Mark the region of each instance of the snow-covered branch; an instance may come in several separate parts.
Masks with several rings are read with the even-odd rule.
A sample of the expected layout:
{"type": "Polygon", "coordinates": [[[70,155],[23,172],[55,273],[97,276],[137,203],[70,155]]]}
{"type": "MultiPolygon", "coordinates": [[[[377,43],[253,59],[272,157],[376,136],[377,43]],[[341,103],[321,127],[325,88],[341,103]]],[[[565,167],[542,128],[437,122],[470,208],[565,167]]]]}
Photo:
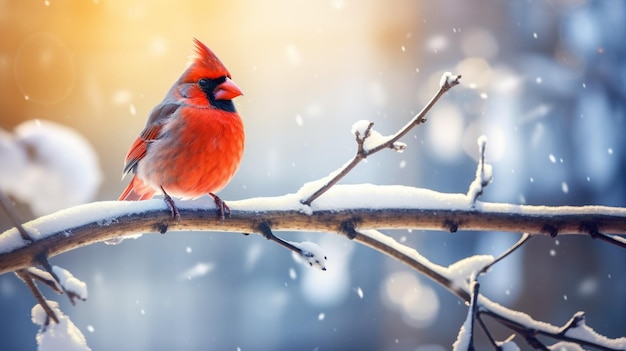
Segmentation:
{"type": "Polygon", "coordinates": [[[214,203],[205,199],[177,203],[181,216],[181,222],[171,221],[168,209],[160,199],[137,202],[99,202],[74,207],[25,223],[24,227],[28,232],[33,242],[25,241],[15,227],[0,234],[0,274],[39,264],[38,259],[43,254],[49,257],[93,243],[145,233],[164,233],[168,231],[210,231],[256,233],[261,234],[260,224],[269,225],[273,231],[307,231],[345,233],[345,228],[366,229],[420,229],[449,231],[470,230],[520,232],[551,235],[580,234],[611,241],[623,246],[623,238],[615,235],[626,235],[626,209],[602,206],[536,206],[481,202],[474,203],[464,194],[450,194],[412,187],[362,184],[335,186],[311,206],[301,204],[299,194],[234,201],[230,201],[231,217],[223,221],[216,217],[214,203]]]}

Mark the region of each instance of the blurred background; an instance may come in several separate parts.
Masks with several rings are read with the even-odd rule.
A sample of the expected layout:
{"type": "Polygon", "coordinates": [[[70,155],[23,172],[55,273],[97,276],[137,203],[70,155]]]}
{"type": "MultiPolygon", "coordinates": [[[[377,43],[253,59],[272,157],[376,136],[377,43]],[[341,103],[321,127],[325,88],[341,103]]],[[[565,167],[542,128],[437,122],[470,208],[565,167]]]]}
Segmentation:
{"type": "MultiPolygon", "coordinates": [[[[294,193],[304,183],[324,176],[347,161],[356,151],[350,125],[359,119],[371,119],[382,134],[392,134],[407,121],[435,94],[442,71],[463,74],[462,84],[438,102],[426,122],[404,139],[409,149],[403,153],[381,152],[360,165],[343,183],[401,184],[463,194],[474,177],[478,135],[488,135],[487,157],[494,167],[494,179],[481,200],[540,205],[626,205],[626,119],[626,2],[574,0],[498,1],[376,1],[372,0],[258,1],[39,0],[31,1],[0,0],[0,162],[0,186],[12,197],[25,220],[82,202],[116,199],[127,183],[120,180],[124,156],[151,111],[183,70],[192,52],[192,37],[200,39],[217,53],[246,95],[234,100],[247,128],[246,150],[240,171],[220,196],[226,200],[294,193]],[[52,147],[54,139],[75,140],[68,153],[52,147]],[[78,132],[45,133],[59,124],[78,132]]],[[[59,301],[94,350],[449,350],[465,317],[467,306],[446,291],[389,258],[330,233],[281,233],[286,239],[316,241],[328,255],[328,272],[319,272],[294,262],[289,253],[259,237],[217,233],[171,233],[128,240],[117,246],[92,245],[51,259],[89,284],[89,300],[74,306],[44,287],[46,297],[59,301]]],[[[562,325],[578,310],[587,311],[587,323],[607,337],[625,336],[626,324],[626,255],[623,250],[585,237],[564,236],[553,239],[540,236],[496,266],[481,282],[487,297],[549,323],[562,325]]],[[[415,230],[385,232],[413,247],[437,264],[447,265],[471,254],[500,254],[520,236],[513,233],[432,232],[415,230]]],[[[37,327],[29,320],[34,298],[13,274],[0,275],[0,347],[4,350],[34,350],[37,327]]],[[[0,214],[0,230],[13,226],[4,214],[0,214]]],[[[499,340],[512,332],[493,326],[499,340]]],[[[478,350],[487,347],[481,335],[478,350]]]]}

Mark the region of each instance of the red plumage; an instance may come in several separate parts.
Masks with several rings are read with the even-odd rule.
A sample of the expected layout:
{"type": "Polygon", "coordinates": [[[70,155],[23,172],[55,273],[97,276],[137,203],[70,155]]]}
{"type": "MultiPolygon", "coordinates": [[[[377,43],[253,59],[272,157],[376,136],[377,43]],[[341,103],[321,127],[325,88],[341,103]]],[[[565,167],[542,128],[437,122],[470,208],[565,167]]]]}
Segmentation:
{"type": "Polygon", "coordinates": [[[220,209],[222,217],[228,208],[214,193],[223,189],[233,176],[238,168],[243,154],[245,137],[243,124],[231,100],[243,94],[232,80],[229,72],[213,52],[195,38],[196,57],[170,89],[162,102],[155,107],[151,113],[144,129],[132,145],[125,159],[124,174],[134,172],[133,178],[118,200],[143,200],[151,198],[155,193],[163,193],[173,215],[178,217],[178,211],[168,194],[180,198],[196,198],[206,194],[211,195],[220,209]]]}

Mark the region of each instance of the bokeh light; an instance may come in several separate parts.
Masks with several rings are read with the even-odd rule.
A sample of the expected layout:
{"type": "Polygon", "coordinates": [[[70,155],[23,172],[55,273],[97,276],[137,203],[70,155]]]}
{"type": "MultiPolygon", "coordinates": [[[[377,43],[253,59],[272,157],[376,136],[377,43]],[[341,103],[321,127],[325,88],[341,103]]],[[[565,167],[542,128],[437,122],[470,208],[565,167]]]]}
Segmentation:
{"type": "Polygon", "coordinates": [[[25,100],[40,104],[55,104],[66,98],[70,93],[75,83],[76,76],[74,63],[70,52],[63,42],[56,36],[47,32],[33,34],[23,41],[15,56],[14,69],[15,80],[25,100]]]}

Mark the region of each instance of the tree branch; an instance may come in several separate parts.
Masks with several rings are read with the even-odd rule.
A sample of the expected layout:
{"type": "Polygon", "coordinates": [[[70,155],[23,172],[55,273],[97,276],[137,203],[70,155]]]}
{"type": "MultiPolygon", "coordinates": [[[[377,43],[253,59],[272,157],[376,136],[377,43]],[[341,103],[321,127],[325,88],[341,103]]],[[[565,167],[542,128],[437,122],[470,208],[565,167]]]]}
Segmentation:
{"type": "Polygon", "coordinates": [[[356,229],[413,229],[436,230],[455,232],[459,230],[522,232],[555,236],[561,234],[583,234],[596,238],[598,233],[626,235],[626,209],[602,206],[561,206],[553,207],[477,202],[473,207],[464,194],[448,194],[403,186],[346,185],[334,187],[312,207],[301,205],[297,194],[229,202],[231,217],[223,221],[216,217],[214,202],[203,199],[176,203],[181,216],[181,222],[171,221],[171,214],[160,199],[135,202],[114,201],[93,203],[74,207],[25,223],[24,228],[31,234],[32,242],[23,240],[15,227],[0,234],[0,274],[25,268],[38,264],[37,258],[42,254],[49,257],[93,243],[136,234],[173,231],[219,231],[263,234],[258,230],[260,222],[267,222],[273,231],[308,231],[344,233],[347,222],[356,229]]]}

